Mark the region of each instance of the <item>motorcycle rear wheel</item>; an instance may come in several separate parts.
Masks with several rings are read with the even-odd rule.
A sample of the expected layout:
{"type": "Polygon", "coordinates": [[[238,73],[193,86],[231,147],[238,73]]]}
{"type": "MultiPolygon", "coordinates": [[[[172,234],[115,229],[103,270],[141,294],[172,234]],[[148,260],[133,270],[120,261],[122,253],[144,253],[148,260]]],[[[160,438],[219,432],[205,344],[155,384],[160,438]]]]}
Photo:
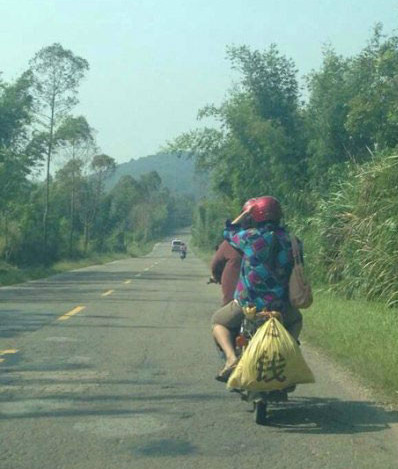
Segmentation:
{"type": "Polygon", "coordinates": [[[256,402],[255,403],[255,411],[254,416],[255,414],[255,420],[256,424],[263,425],[267,424],[266,423],[267,417],[267,404],[264,400],[260,400],[256,402]]]}

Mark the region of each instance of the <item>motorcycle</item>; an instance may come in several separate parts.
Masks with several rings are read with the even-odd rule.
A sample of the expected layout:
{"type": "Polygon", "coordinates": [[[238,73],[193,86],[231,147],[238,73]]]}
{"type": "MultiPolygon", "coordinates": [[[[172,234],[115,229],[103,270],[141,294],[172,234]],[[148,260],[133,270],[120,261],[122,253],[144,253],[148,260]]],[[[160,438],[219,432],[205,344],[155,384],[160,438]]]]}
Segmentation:
{"type": "Polygon", "coordinates": [[[180,259],[182,260],[186,258],[186,251],[182,250],[180,252],[180,259]]]}
{"type": "MultiPolygon", "coordinates": [[[[263,392],[257,392],[241,389],[233,389],[231,390],[240,394],[242,400],[252,404],[252,410],[254,414],[255,422],[260,425],[265,425],[267,420],[267,411],[268,403],[273,402],[271,403],[288,402],[288,393],[293,392],[296,386],[291,386],[282,390],[278,390],[263,392]]],[[[235,344],[236,354],[239,359],[242,356],[250,341],[259,327],[260,327],[273,316],[280,321],[282,321],[281,314],[274,312],[258,312],[252,317],[247,316],[243,319],[240,331],[235,340],[235,344]]]]}
{"type": "MultiPolygon", "coordinates": [[[[291,386],[280,391],[256,392],[243,389],[231,389],[231,391],[239,394],[242,400],[252,404],[252,410],[254,414],[255,422],[260,425],[265,425],[267,420],[267,413],[268,403],[288,402],[288,394],[294,391],[296,386],[291,386]]],[[[245,315],[241,325],[239,333],[235,336],[235,349],[238,359],[242,356],[250,341],[260,327],[272,317],[276,317],[279,321],[283,321],[280,313],[272,312],[256,312],[255,315],[245,315]]],[[[211,276],[207,281],[207,285],[219,283],[211,276]]],[[[219,348],[223,360],[226,360],[223,352],[219,348]]]]}

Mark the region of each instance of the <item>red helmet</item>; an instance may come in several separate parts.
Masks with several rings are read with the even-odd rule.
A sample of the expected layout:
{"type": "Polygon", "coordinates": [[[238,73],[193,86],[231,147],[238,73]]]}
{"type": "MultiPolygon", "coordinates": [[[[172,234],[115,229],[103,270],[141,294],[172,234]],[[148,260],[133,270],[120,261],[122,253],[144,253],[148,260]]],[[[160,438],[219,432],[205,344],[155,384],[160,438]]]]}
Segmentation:
{"type": "Polygon", "coordinates": [[[251,213],[252,218],[257,222],[268,221],[274,221],[278,222],[282,216],[282,210],[280,202],[275,198],[271,196],[263,196],[255,199],[251,199],[245,203],[245,207],[247,203],[246,211],[252,204],[253,206],[251,213]],[[253,203],[249,204],[250,201],[254,201],[253,203]]]}

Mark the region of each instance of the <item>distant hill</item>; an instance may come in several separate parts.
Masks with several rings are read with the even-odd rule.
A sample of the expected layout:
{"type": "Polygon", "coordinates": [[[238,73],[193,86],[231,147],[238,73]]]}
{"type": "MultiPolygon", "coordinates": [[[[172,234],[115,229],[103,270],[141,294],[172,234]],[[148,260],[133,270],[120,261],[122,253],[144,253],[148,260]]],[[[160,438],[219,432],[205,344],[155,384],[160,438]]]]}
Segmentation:
{"type": "Polygon", "coordinates": [[[132,159],[128,162],[117,165],[116,169],[112,176],[107,179],[106,186],[109,190],[117,183],[121,176],[130,175],[137,180],[142,175],[151,171],[157,171],[162,180],[163,185],[172,191],[181,194],[192,195],[197,199],[205,195],[208,190],[208,178],[203,175],[199,175],[195,174],[195,164],[194,159],[183,156],[178,158],[175,154],[159,153],[159,154],[142,157],[138,159],[132,159]]]}

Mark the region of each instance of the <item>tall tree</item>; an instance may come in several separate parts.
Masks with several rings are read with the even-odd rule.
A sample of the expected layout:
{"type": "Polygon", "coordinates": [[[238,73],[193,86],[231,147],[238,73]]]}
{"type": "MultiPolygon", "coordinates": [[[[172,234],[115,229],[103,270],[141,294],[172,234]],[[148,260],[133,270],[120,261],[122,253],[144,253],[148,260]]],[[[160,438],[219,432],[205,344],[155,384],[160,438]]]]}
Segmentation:
{"type": "Polygon", "coordinates": [[[240,71],[242,75],[242,79],[241,84],[244,90],[248,91],[254,102],[259,115],[264,119],[278,121],[285,127],[292,131],[296,127],[298,103],[298,93],[297,70],[293,61],[282,55],[274,43],[265,51],[251,50],[248,46],[230,47],[226,50],[234,68],[240,71]]]}
{"type": "Polygon", "coordinates": [[[32,115],[32,98],[29,92],[31,77],[29,73],[25,73],[12,84],[0,83],[0,213],[3,219],[5,244],[4,253],[8,258],[9,246],[9,224],[12,208],[21,204],[21,198],[28,185],[27,177],[37,162],[33,155],[29,150],[29,127],[32,115]]]}
{"type": "Polygon", "coordinates": [[[385,37],[382,32],[382,27],[379,23],[375,28],[372,37],[367,46],[353,60],[350,69],[350,79],[353,96],[349,103],[349,110],[346,123],[346,127],[355,145],[356,153],[360,156],[365,154],[368,158],[374,151],[397,147],[398,141],[398,36],[385,37]]]}
{"type": "Polygon", "coordinates": [[[38,109],[38,122],[45,133],[46,139],[46,186],[45,205],[43,217],[43,244],[46,251],[48,238],[48,221],[50,206],[50,169],[55,146],[55,135],[57,128],[68,113],[77,103],[78,86],[89,66],[86,60],[73,54],[70,50],[64,49],[59,43],[55,43],[50,46],[41,49],[30,62],[30,67],[33,77],[33,93],[38,109]]]}
{"type": "Polygon", "coordinates": [[[84,234],[84,251],[87,252],[90,239],[90,231],[92,226],[95,221],[101,201],[101,197],[104,192],[105,179],[112,174],[116,167],[115,159],[105,154],[98,154],[93,157],[90,166],[92,173],[90,179],[86,184],[84,208],[83,214],[84,234]]]}
{"type": "Polygon", "coordinates": [[[331,47],[327,46],[323,52],[323,62],[320,70],[312,72],[307,78],[307,83],[309,91],[309,100],[305,110],[306,129],[308,138],[308,164],[311,187],[327,193],[329,186],[329,180],[333,173],[330,169],[335,166],[352,158],[353,154],[352,142],[349,133],[346,128],[347,115],[349,111],[349,101],[353,98],[349,80],[350,60],[338,55],[331,47]]]}
{"type": "Polygon", "coordinates": [[[171,150],[186,151],[196,154],[200,165],[211,170],[213,186],[217,193],[225,197],[241,202],[245,199],[262,193],[272,193],[283,198],[293,188],[302,187],[306,180],[305,141],[303,137],[303,122],[300,113],[298,87],[294,63],[278,52],[275,45],[264,51],[252,51],[247,46],[229,48],[228,52],[233,67],[241,71],[241,80],[227,96],[220,107],[207,106],[198,113],[200,118],[210,117],[219,121],[219,129],[203,129],[180,136],[170,147],[171,150]]]}
{"type": "Polygon", "coordinates": [[[69,161],[65,166],[65,170],[68,177],[68,185],[70,193],[70,213],[69,242],[68,251],[70,257],[73,257],[74,236],[75,226],[76,192],[77,179],[80,180],[81,171],[85,161],[91,156],[95,149],[95,143],[93,134],[93,130],[89,125],[86,119],[82,116],[77,117],[67,116],[57,130],[55,137],[60,148],[69,161]]]}

